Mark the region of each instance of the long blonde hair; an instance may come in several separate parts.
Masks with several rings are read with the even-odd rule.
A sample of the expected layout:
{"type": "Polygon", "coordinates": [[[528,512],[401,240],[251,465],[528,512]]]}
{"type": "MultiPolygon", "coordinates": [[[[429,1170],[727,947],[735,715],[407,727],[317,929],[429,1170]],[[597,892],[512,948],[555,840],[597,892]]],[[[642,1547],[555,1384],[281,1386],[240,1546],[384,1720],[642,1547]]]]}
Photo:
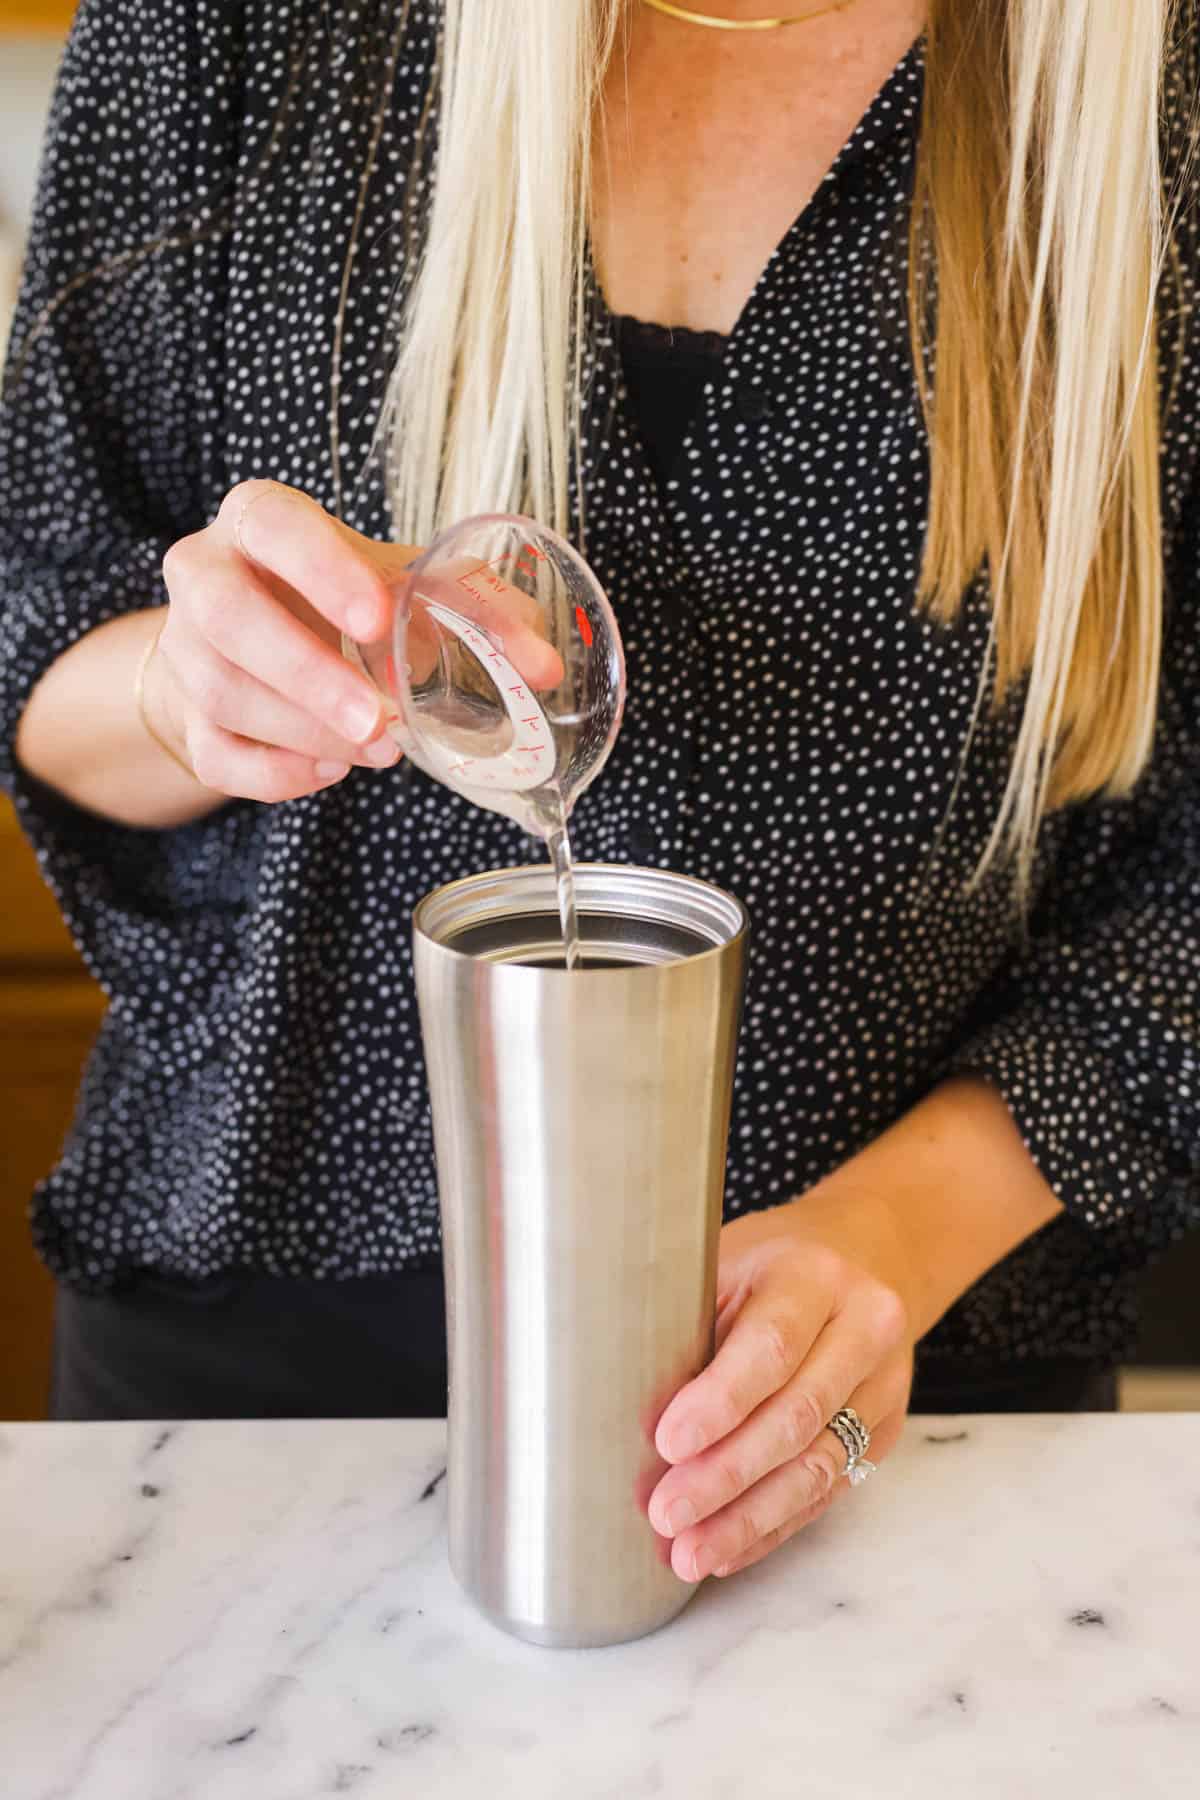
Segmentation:
{"type": "MultiPolygon", "coordinates": [[[[1154,736],[1164,601],[1155,316],[1167,231],[1161,172],[1160,101],[1176,0],[929,0],[925,95],[912,219],[910,309],[915,364],[931,445],[931,504],[918,599],[938,620],[953,620],[973,579],[986,564],[993,604],[992,650],[984,677],[997,704],[1026,681],[1020,728],[1006,791],[982,865],[1011,854],[1025,883],[1045,811],[1097,792],[1125,793],[1145,766],[1154,736]]],[[[624,10],[624,0],[445,0],[437,171],[424,254],[410,291],[397,360],[381,422],[397,537],[420,544],[451,517],[486,509],[526,511],[566,530],[572,445],[577,433],[593,114],[624,10]]]]}

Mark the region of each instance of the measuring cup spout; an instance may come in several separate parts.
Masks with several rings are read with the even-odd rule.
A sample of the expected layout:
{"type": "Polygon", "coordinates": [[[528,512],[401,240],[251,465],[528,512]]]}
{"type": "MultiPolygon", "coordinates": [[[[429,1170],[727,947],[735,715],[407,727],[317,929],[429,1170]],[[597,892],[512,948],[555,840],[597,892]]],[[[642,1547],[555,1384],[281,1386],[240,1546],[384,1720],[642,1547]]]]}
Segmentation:
{"type": "Polygon", "coordinates": [[[389,708],[389,727],[408,756],[431,776],[478,804],[514,817],[539,836],[545,811],[565,819],[576,797],[606,762],[621,721],[625,688],[624,656],[614,614],[595,576],[577,552],[553,532],[517,515],[488,515],[463,521],[444,532],[394,582],[395,613],[390,636],[373,645],[344,642],[345,654],[374,682],[389,708]]]}

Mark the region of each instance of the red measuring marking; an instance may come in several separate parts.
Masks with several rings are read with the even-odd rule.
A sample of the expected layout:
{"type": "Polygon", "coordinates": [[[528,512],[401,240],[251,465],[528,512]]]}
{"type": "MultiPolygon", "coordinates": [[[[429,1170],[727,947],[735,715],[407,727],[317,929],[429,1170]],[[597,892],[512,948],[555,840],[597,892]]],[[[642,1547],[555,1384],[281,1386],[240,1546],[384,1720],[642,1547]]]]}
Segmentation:
{"type": "Polygon", "coordinates": [[[470,584],[478,577],[496,592],[502,592],[506,585],[502,578],[493,572],[493,564],[504,559],[496,558],[489,562],[481,562],[473,568],[460,575],[456,578],[458,585],[462,586],[476,598],[486,603],[486,597],[470,584]]]}
{"type": "Polygon", "coordinates": [[[590,648],[593,643],[593,632],[589,621],[582,607],[578,606],[575,609],[575,615],[580,634],[586,646],[590,648]]]}
{"type": "Polygon", "coordinates": [[[518,568],[523,569],[525,573],[536,576],[538,562],[546,559],[546,553],[540,550],[530,542],[526,541],[517,555],[516,562],[518,568]]]}

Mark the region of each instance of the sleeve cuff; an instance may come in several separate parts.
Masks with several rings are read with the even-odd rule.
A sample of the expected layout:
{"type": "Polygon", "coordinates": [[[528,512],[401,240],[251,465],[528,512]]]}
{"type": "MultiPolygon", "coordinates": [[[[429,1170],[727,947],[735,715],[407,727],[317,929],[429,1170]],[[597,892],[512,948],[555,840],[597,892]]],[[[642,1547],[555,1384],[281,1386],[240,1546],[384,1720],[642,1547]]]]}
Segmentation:
{"type": "Polygon", "coordinates": [[[948,1061],[946,1075],[972,1075],[990,1082],[1004,1099],[1030,1155],[1067,1213],[1088,1231],[1104,1237],[1121,1260],[1143,1262],[1200,1225],[1200,1180],[1195,1162],[1134,1116],[1129,1078],[1081,1032],[1030,1007],[1008,1016],[973,1037],[948,1061]]]}

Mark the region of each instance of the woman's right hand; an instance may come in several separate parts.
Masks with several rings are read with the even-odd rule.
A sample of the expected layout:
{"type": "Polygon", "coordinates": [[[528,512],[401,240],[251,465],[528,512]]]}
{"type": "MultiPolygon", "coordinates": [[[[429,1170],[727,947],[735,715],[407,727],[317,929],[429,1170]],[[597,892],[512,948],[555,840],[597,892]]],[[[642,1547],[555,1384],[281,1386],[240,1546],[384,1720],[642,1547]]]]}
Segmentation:
{"type": "Polygon", "coordinates": [[[171,546],[162,564],[171,604],[145,674],[143,694],[149,722],[207,789],[222,795],[274,802],[302,797],[341,780],[352,763],[381,769],[397,762],[400,750],[385,728],[381,697],[339,652],[339,631],[359,641],[378,641],[390,628],[394,603],[390,587],[419,550],[370,540],[337,521],[304,493],[273,481],[251,480],[231,489],[212,524],[171,546]]]}

